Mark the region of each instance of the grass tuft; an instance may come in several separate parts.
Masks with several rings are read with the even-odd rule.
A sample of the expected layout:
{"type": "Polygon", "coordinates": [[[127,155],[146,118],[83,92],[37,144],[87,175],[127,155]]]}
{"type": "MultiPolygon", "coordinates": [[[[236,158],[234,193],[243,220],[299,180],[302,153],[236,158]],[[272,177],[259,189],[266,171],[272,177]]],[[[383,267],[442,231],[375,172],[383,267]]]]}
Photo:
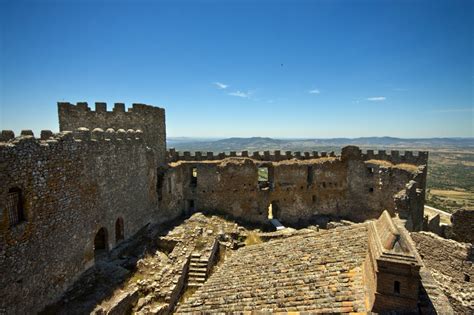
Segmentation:
{"type": "Polygon", "coordinates": [[[247,246],[259,244],[263,242],[259,236],[256,232],[249,232],[245,240],[245,245],[247,246]]]}

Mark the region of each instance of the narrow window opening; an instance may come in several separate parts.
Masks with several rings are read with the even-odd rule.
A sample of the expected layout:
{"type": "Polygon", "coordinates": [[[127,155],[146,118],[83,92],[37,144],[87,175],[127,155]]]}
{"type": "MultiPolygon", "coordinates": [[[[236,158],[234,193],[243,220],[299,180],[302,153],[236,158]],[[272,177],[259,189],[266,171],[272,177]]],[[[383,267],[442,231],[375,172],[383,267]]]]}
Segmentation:
{"type": "Polygon", "coordinates": [[[374,192],[374,188],[372,187],[370,187],[369,190],[369,192],[373,193],[374,192]]]}
{"type": "Polygon", "coordinates": [[[163,189],[164,173],[161,169],[157,169],[157,178],[156,189],[158,196],[158,200],[161,201],[163,196],[163,189]]]}
{"type": "Polygon", "coordinates": [[[279,208],[278,203],[277,201],[273,201],[269,204],[268,209],[267,216],[269,220],[274,219],[280,219],[280,212],[279,208]]]}
{"type": "Polygon", "coordinates": [[[396,294],[400,294],[400,283],[399,281],[395,281],[394,284],[394,293],[396,294]]]}
{"type": "Polygon", "coordinates": [[[191,181],[190,183],[191,187],[196,187],[197,185],[197,180],[198,172],[196,167],[193,167],[191,171],[191,181]]]}
{"type": "Polygon", "coordinates": [[[316,200],[316,195],[312,195],[312,203],[315,204],[317,199],[316,200]]]}
{"type": "Polygon", "coordinates": [[[23,205],[23,198],[21,189],[16,187],[15,188],[11,188],[8,192],[6,205],[8,216],[10,226],[14,226],[24,221],[25,221],[25,217],[23,205]]]}
{"type": "Polygon", "coordinates": [[[122,240],[124,239],[124,227],[123,218],[120,217],[116,219],[115,230],[116,241],[117,243],[122,240]]]}
{"type": "Polygon", "coordinates": [[[372,167],[368,167],[367,169],[369,174],[374,174],[374,168],[372,167]]]}
{"type": "Polygon", "coordinates": [[[322,184],[323,188],[326,188],[326,182],[323,182],[322,184]]]}
{"type": "Polygon", "coordinates": [[[308,166],[307,171],[307,184],[308,186],[312,185],[313,181],[313,168],[312,166],[308,166]]]}
{"type": "Polygon", "coordinates": [[[464,274],[464,281],[466,282],[470,282],[470,275],[466,274],[464,274]]]}

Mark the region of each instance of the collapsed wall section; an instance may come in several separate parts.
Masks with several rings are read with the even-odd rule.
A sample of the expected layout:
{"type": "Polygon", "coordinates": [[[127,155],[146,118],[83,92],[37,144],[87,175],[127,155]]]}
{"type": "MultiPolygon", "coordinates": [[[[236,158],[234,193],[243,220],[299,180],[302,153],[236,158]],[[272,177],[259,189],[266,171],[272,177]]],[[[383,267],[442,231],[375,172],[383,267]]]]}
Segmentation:
{"type": "Polygon", "coordinates": [[[0,269],[2,273],[0,280],[0,308],[9,313],[35,313],[56,299],[74,280],[79,274],[94,263],[98,254],[105,252],[149,223],[172,218],[174,214],[157,210],[156,171],[157,167],[153,152],[148,149],[141,132],[133,130],[106,130],[96,129],[91,132],[84,127],[71,132],[53,133],[49,131],[42,131],[40,139],[35,139],[31,131],[23,131],[20,137],[15,138],[11,131],[2,131],[2,139],[9,141],[0,143],[0,210],[0,269]]]}

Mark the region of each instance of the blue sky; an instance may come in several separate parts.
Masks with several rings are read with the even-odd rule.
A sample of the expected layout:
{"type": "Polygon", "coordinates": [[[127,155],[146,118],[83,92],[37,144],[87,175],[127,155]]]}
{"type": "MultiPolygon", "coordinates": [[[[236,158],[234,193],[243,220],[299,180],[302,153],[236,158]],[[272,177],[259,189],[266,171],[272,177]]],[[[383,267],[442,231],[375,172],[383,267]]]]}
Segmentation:
{"type": "Polygon", "coordinates": [[[452,0],[442,1],[115,1],[0,1],[0,117],[1,129],[58,130],[56,101],[87,101],[91,106],[96,101],[154,104],[166,108],[168,136],[201,136],[224,137],[232,136],[309,137],[321,138],[370,136],[433,137],[474,136],[473,1],[452,0]]]}

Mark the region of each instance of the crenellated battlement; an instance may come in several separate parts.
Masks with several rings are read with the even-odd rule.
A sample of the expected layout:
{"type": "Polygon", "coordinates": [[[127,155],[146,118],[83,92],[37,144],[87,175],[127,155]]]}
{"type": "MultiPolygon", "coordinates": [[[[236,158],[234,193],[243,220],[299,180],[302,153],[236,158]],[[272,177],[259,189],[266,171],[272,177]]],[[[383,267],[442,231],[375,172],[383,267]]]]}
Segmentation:
{"type": "Polygon", "coordinates": [[[138,103],[133,103],[131,107],[125,110],[125,103],[115,103],[111,111],[107,111],[107,103],[103,102],[95,102],[95,110],[91,110],[87,102],[78,102],[75,104],[68,102],[58,102],[58,108],[59,112],[68,113],[66,112],[75,113],[102,114],[106,113],[111,114],[126,114],[133,115],[131,114],[151,113],[155,113],[164,114],[164,109],[159,107],[138,103]]]}
{"type": "Polygon", "coordinates": [[[80,127],[73,131],[63,131],[58,133],[54,133],[50,130],[42,130],[39,138],[36,138],[31,130],[22,130],[19,136],[15,136],[14,132],[10,130],[2,130],[0,136],[0,148],[5,147],[10,147],[20,146],[27,143],[34,143],[42,147],[47,146],[54,145],[61,142],[72,142],[85,144],[92,143],[116,144],[121,145],[134,144],[143,142],[143,132],[140,130],[127,129],[129,130],[120,129],[116,130],[110,128],[106,130],[96,128],[92,131],[84,127],[80,127]]]}
{"type": "Polygon", "coordinates": [[[127,111],[124,103],[115,103],[111,111],[107,111],[107,104],[103,102],[95,102],[95,110],[91,110],[87,102],[81,102],[74,104],[67,102],[58,102],[58,110],[60,131],[69,131],[84,127],[92,130],[99,128],[106,131],[111,128],[117,130],[117,134],[120,134],[120,130],[140,130],[144,133],[142,137],[147,145],[154,150],[158,162],[165,163],[166,140],[165,111],[163,108],[138,103],[134,103],[127,111]]]}
{"type": "Polygon", "coordinates": [[[270,151],[257,151],[253,152],[245,151],[238,152],[234,151],[217,153],[211,152],[204,152],[198,151],[194,152],[194,156],[190,151],[178,152],[173,147],[167,153],[168,162],[187,161],[220,160],[231,157],[245,157],[263,161],[281,161],[294,159],[305,160],[327,157],[336,157],[335,152],[319,152],[315,151],[311,152],[288,151],[282,152],[280,150],[270,151]]]}
{"type": "MultiPolygon", "coordinates": [[[[280,150],[270,151],[258,151],[252,152],[244,151],[238,152],[234,151],[217,153],[211,152],[205,152],[197,151],[193,154],[189,151],[179,152],[173,148],[167,151],[167,162],[186,161],[220,160],[231,157],[246,157],[263,161],[279,161],[295,159],[298,160],[306,160],[330,157],[341,157],[341,155],[337,155],[333,152],[322,152],[314,151],[310,152],[290,151],[281,152],[280,150]]],[[[427,164],[428,158],[428,152],[420,151],[416,155],[411,151],[405,151],[403,155],[398,151],[392,150],[388,155],[385,150],[380,150],[376,153],[372,150],[368,150],[364,153],[356,147],[359,152],[354,156],[363,160],[381,160],[388,161],[394,164],[406,163],[410,164],[421,165],[427,164]]]]}
{"type": "Polygon", "coordinates": [[[389,155],[386,150],[378,150],[375,154],[375,150],[367,150],[366,153],[361,153],[363,160],[373,160],[371,159],[379,160],[383,160],[388,161],[394,164],[406,163],[410,164],[421,165],[426,165],[428,161],[428,151],[420,151],[416,152],[412,151],[406,151],[402,154],[397,150],[391,150],[389,155]]]}

